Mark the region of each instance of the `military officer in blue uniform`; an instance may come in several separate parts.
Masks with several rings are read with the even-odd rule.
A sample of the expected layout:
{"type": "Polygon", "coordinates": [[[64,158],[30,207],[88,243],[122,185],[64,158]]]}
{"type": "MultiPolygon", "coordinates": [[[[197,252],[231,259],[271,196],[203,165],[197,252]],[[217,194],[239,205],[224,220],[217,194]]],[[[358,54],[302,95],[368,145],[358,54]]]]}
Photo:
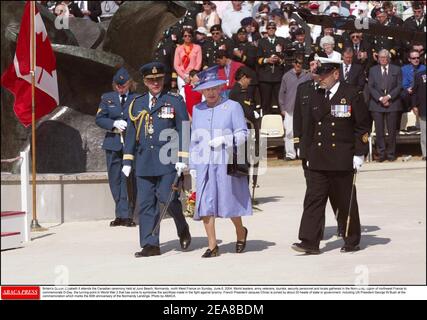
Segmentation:
{"type": "MultiPolygon", "coordinates": [[[[123,147],[126,131],[129,105],[135,96],[130,90],[132,85],[132,81],[128,72],[125,68],[120,68],[113,77],[113,87],[114,91],[103,94],[101,98],[101,102],[96,117],[96,124],[107,131],[105,137],[102,147],[106,152],[106,158],[109,184],[115,204],[115,220],[110,222],[110,226],[126,226],[130,227],[135,226],[133,219],[133,203],[128,201],[128,182],[126,177],[122,172],[123,160],[123,147]]],[[[129,179],[133,179],[132,175],[129,179]]]]}
{"type": "MultiPolygon", "coordinates": [[[[189,129],[189,118],[184,101],[180,95],[163,92],[164,86],[165,66],[159,62],[153,62],[143,66],[140,70],[144,79],[144,83],[148,89],[148,93],[136,97],[129,108],[129,116],[125,144],[123,172],[127,175],[134,166],[137,183],[137,208],[139,216],[140,243],[142,250],[135,253],[135,257],[146,257],[160,255],[159,233],[152,233],[160,215],[159,204],[165,204],[171,191],[171,187],[177,174],[181,175],[183,171],[187,169],[188,156],[189,133],[183,134],[187,125],[189,129]]],[[[174,218],[182,250],[187,249],[191,241],[191,236],[189,232],[189,228],[182,211],[182,205],[175,193],[168,212],[174,218]]]]}

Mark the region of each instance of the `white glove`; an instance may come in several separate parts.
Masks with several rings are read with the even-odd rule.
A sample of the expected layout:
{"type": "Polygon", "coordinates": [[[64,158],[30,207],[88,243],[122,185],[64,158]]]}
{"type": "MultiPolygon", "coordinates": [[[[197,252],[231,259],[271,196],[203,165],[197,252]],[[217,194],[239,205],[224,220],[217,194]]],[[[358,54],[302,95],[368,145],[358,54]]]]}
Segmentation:
{"type": "Polygon", "coordinates": [[[356,154],[353,158],[353,168],[357,171],[359,171],[362,166],[364,162],[364,156],[356,156],[356,154]]]}
{"type": "Polygon", "coordinates": [[[187,164],[186,164],[182,162],[178,162],[175,164],[175,168],[177,171],[177,175],[180,176],[187,167],[187,164]]]}
{"type": "Polygon", "coordinates": [[[129,177],[129,175],[131,171],[131,166],[127,165],[125,165],[124,167],[123,165],[122,171],[126,177],[129,177]]]}
{"type": "Polygon", "coordinates": [[[120,131],[124,131],[125,130],[127,126],[127,122],[124,120],[116,120],[115,122],[114,120],[113,126],[120,130],[120,131]]]}
{"type": "Polygon", "coordinates": [[[216,148],[217,148],[225,144],[226,141],[224,136],[220,136],[213,139],[208,142],[209,147],[216,148]]]}
{"type": "Polygon", "coordinates": [[[197,174],[196,170],[193,169],[189,171],[190,174],[193,179],[196,179],[197,178],[197,174]]]}
{"type": "Polygon", "coordinates": [[[255,119],[259,119],[260,118],[260,114],[256,111],[254,111],[254,115],[255,119]]]}

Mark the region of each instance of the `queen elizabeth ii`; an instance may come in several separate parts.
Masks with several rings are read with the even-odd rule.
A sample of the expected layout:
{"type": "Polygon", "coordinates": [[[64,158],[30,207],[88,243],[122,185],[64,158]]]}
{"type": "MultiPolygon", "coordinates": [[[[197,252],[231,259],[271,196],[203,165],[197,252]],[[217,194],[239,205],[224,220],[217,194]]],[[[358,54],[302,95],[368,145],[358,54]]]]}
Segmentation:
{"type": "Polygon", "coordinates": [[[243,226],[242,217],[252,215],[252,208],[247,177],[228,175],[227,170],[230,154],[229,150],[244,145],[248,135],[248,131],[242,107],[239,103],[221,96],[221,87],[225,84],[224,80],[217,80],[217,66],[205,70],[198,74],[200,82],[193,90],[200,91],[206,99],[193,108],[192,130],[190,148],[190,173],[196,180],[196,206],[194,216],[194,220],[202,220],[208,237],[208,248],[202,257],[214,257],[219,255],[219,250],[216,239],[215,218],[230,218],[236,228],[236,253],[244,252],[248,232],[247,228],[243,226]]]}

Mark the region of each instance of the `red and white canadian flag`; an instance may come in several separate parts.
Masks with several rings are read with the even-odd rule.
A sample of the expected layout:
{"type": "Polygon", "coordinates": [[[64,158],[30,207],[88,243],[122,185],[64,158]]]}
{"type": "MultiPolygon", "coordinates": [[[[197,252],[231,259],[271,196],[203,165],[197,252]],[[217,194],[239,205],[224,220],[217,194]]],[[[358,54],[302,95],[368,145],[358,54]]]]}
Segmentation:
{"type": "Polygon", "coordinates": [[[35,42],[35,116],[36,120],[49,113],[59,104],[59,99],[56,68],[56,60],[48,37],[47,32],[39,12],[35,5],[34,30],[31,26],[31,1],[27,1],[24,11],[18,36],[14,60],[1,77],[1,82],[3,86],[13,93],[15,97],[14,110],[17,117],[22,124],[27,127],[32,123],[32,116],[31,63],[32,54],[31,45],[31,32],[33,29],[35,42]]]}

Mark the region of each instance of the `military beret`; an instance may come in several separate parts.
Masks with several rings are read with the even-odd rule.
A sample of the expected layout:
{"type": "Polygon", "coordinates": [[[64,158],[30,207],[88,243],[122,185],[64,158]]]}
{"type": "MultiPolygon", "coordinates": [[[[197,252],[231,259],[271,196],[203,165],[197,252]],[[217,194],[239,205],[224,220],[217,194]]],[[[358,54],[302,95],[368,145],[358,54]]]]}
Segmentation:
{"type": "Polygon", "coordinates": [[[319,3],[315,2],[311,2],[313,3],[310,3],[309,8],[311,10],[315,10],[319,9],[320,6],[319,3]]]}
{"type": "Polygon", "coordinates": [[[241,33],[245,33],[246,34],[247,33],[246,28],[242,27],[237,30],[237,34],[241,33]]]}
{"type": "Polygon", "coordinates": [[[269,21],[267,25],[267,29],[268,27],[272,27],[277,28],[276,23],[273,21],[269,21]]]}
{"type": "Polygon", "coordinates": [[[222,31],[221,25],[219,24],[215,24],[217,25],[213,25],[210,29],[211,34],[213,31],[222,31]]]}
{"type": "Polygon", "coordinates": [[[241,26],[245,27],[246,26],[250,25],[254,20],[252,17],[247,17],[243,19],[240,22],[241,26]]]}
{"type": "Polygon", "coordinates": [[[113,82],[119,85],[123,85],[128,81],[130,80],[130,76],[128,72],[125,68],[121,67],[116,73],[113,78],[113,82]]]}
{"type": "Polygon", "coordinates": [[[143,65],[140,69],[141,75],[145,78],[157,78],[164,77],[165,73],[165,66],[163,63],[157,62],[153,62],[143,65]]]}

